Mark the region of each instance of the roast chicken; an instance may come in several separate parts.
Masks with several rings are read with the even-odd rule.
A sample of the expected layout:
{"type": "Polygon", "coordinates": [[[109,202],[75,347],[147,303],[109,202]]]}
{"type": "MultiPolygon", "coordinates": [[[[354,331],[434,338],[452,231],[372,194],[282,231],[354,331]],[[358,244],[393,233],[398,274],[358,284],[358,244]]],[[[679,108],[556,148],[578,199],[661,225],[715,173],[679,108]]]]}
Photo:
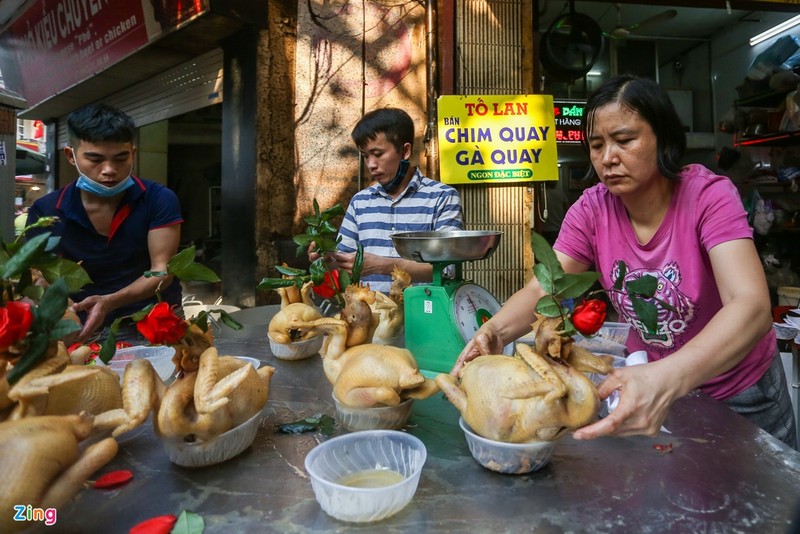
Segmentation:
{"type": "Polygon", "coordinates": [[[371,306],[375,304],[376,298],[376,293],[370,289],[369,285],[352,284],[346,287],[344,295],[345,305],[339,317],[347,323],[346,347],[351,347],[371,342],[375,331],[379,323],[379,317],[377,313],[373,313],[371,306]]]}
{"type": "Polygon", "coordinates": [[[12,420],[39,415],[59,415],[78,414],[84,411],[94,415],[123,406],[119,377],[112,371],[106,368],[97,366],[72,365],[63,342],[57,342],[52,345],[42,362],[22,376],[13,386],[9,387],[2,368],[0,371],[0,420],[7,419],[12,420]]]}
{"type": "Polygon", "coordinates": [[[268,400],[270,380],[276,368],[264,365],[257,370],[249,363],[232,356],[219,356],[216,347],[210,347],[201,354],[197,371],[184,373],[167,387],[161,380],[147,359],[137,359],[128,364],[123,375],[123,407],[99,415],[95,421],[95,427],[103,429],[113,428],[112,436],[117,436],[135,428],[145,421],[151,410],[155,413],[153,421],[156,433],[163,437],[180,438],[188,442],[209,440],[245,422],[262,409],[268,400]]]}
{"type": "Polygon", "coordinates": [[[596,388],[584,373],[589,372],[607,374],[612,369],[607,361],[573,345],[571,338],[556,340],[552,337],[560,337],[554,326],[559,320],[540,317],[533,327],[538,336],[533,347],[519,343],[516,356],[492,355],[481,356],[467,363],[462,369],[458,379],[448,374],[441,374],[436,377],[436,383],[474,431],[487,439],[515,443],[557,440],[569,430],[578,428],[592,422],[598,414],[600,403],[596,388]]]}
{"type": "Polygon", "coordinates": [[[0,423],[0,478],[3,490],[0,494],[0,532],[16,532],[31,526],[31,523],[14,521],[14,505],[60,509],[78,492],[89,477],[117,454],[118,446],[115,439],[107,438],[89,446],[81,453],[78,444],[92,432],[93,416],[85,412],[79,415],[31,417],[0,423]]]}
{"type": "Polygon", "coordinates": [[[307,332],[315,332],[328,335],[327,343],[322,352],[324,373],[333,386],[334,395],[343,404],[354,407],[392,406],[400,403],[409,398],[424,399],[437,392],[438,388],[433,380],[427,379],[420,373],[416,362],[410,351],[397,347],[368,343],[351,347],[347,347],[348,327],[346,320],[335,318],[321,318],[314,321],[292,323],[291,327],[307,332]]]}
{"type": "Polygon", "coordinates": [[[402,334],[404,327],[404,297],[403,290],[412,284],[410,274],[403,270],[396,267],[392,272],[393,281],[388,296],[379,292],[375,292],[375,300],[371,307],[374,313],[378,314],[379,320],[373,336],[373,343],[388,344],[402,334]]]}
{"type": "Polygon", "coordinates": [[[285,344],[309,339],[316,336],[316,333],[310,332],[302,332],[289,326],[292,322],[303,321],[312,321],[320,318],[321,314],[316,307],[299,302],[289,304],[278,311],[269,322],[268,329],[269,335],[275,342],[285,344]]]}

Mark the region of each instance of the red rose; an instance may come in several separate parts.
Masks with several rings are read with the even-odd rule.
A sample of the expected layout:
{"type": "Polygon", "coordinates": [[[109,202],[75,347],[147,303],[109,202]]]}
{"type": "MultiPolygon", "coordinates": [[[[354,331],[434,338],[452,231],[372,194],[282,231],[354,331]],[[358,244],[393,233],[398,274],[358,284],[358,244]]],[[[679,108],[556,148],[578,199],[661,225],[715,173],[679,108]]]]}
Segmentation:
{"type": "Polygon", "coordinates": [[[574,308],[571,319],[577,331],[586,336],[594,335],[602,326],[605,320],[606,314],[606,304],[603,300],[594,299],[585,301],[574,308]]]}
{"type": "Polygon", "coordinates": [[[4,307],[0,307],[0,350],[3,350],[25,337],[29,330],[33,320],[33,315],[31,311],[29,303],[18,301],[12,301],[6,303],[4,307]]]}
{"type": "Polygon", "coordinates": [[[185,321],[177,316],[170,305],[165,302],[160,302],[154,306],[147,316],[136,324],[138,331],[152,344],[176,344],[184,337],[187,327],[185,321]]]}
{"type": "Polygon", "coordinates": [[[335,270],[326,272],[323,282],[313,287],[313,291],[322,298],[327,299],[333,298],[340,290],[339,279],[339,272],[337,268],[335,270]]]}

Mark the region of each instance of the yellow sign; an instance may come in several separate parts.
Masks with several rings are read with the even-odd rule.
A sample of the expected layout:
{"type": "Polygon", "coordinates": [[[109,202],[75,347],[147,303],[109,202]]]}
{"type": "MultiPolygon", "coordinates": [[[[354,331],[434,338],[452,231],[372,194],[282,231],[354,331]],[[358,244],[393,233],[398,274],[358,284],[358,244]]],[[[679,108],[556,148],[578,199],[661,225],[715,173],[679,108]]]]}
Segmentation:
{"type": "Polygon", "coordinates": [[[440,175],[443,182],[450,184],[500,183],[558,180],[557,157],[553,99],[551,95],[445,95],[438,98],[438,135],[440,158],[440,175]]]}

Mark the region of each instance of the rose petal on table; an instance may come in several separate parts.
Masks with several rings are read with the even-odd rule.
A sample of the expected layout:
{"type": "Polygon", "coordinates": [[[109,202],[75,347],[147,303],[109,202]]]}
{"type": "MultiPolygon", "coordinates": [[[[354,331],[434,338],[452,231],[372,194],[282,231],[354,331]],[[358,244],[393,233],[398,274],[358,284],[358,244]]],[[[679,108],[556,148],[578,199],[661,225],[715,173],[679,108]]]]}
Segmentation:
{"type": "Polygon", "coordinates": [[[663,454],[667,454],[672,452],[673,448],[673,444],[670,442],[671,443],[663,444],[654,444],[653,447],[656,451],[663,454]]]}
{"type": "Polygon", "coordinates": [[[107,473],[96,480],[94,484],[94,488],[99,489],[108,489],[117,487],[127,483],[133,478],[133,473],[128,470],[118,470],[107,473]]]}
{"type": "Polygon", "coordinates": [[[169,534],[178,518],[174,515],[168,513],[167,515],[157,516],[144,521],[136,525],[129,530],[129,534],[169,534]]]}

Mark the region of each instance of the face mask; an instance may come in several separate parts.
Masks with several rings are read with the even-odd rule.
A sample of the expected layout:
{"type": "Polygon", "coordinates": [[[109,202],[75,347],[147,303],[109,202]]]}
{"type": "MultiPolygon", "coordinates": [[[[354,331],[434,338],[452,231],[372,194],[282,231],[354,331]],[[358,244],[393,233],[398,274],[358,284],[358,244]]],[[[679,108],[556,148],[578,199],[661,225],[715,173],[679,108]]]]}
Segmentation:
{"type": "Polygon", "coordinates": [[[83,190],[98,196],[108,198],[119,194],[123,192],[133,185],[133,181],[130,175],[116,185],[111,187],[105,186],[91,179],[81,171],[77,163],[77,157],[73,148],[73,157],[75,161],[75,166],[79,173],[79,177],[76,183],[76,187],[83,190]]]}
{"type": "Polygon", "coordinates": [[[388,194],[392,194],[403,179],[408,171],[410,165],[410,161],[406,159],[402,159],[399,164],[397,172],[394,178],[388,183],[382,186],[384,190],[388,194]]]}
{"type": "Polygon", "coordinates": [[[134,183],[130,175],[125,179],[114,186],[111,187],[105,186],[81,174],[76,183],[76,187],[93,194],[102,197],[112,197],[123,192],[134,184],[134,183]]]}

